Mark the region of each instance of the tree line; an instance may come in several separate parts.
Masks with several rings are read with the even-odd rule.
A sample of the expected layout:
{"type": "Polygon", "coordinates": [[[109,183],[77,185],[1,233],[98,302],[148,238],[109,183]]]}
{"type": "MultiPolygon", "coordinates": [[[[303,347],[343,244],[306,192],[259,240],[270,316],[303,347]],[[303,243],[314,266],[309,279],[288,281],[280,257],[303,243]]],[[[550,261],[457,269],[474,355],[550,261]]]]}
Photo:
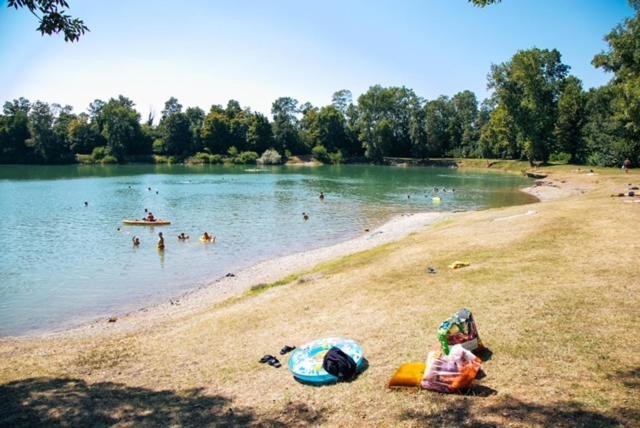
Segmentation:
{"type": "Polygon", "coordinates": [[[206,112],[198,107],[185,108],[172,96],[166,103],[157,124],[152,115],[143,120],[130,99],[124,96],[92,102],[86,112],[75,114],[71,107],[19,99],[5,102],[0,119],[0,163],[21,163],[119,162],[154,158],[159,161],[223,162],[250,163],[258,161],[277,163],[294,155],[310,155],[323,162],[340,162],[352,159],[380,162],[386,157],[473,157],[527,159],[531,162],[563,161],[605,166],[619,165],[626,157],[636,164],[640,161],[640,43],[640,8],[634,5],[637,14],[612,30],[606,37],[610,49],[595,56],[592,64],[614,74],[607,85],[585,91],[580,80],[570,74],[558,51],[534,48],[517,52],[508,62],[492,65],[488,78],[491,95],[480,103],[473,92],[467,90],[427,101],[408,88],[373,86],[354,101],[348,89],[333,93],[331,104],[319,107],[288,97],[280,97],[272,103],[271,119],[230,99],[226,106],[214,105],[206,112]]]}

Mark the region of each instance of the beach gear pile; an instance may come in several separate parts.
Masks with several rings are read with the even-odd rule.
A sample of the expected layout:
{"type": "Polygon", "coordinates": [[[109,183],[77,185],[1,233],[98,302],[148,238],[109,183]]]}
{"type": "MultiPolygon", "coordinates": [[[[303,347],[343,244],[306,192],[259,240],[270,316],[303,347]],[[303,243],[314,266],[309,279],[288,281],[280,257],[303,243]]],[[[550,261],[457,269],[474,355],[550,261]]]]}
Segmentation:
{"type": "Polygon", "coordinates": [[[388,387],[420,387],[425,389],[447,393],[456,393],[469,388],[481,369],[482,360],[472,352],[485,350],[481,341],[471,312],[467,309],[462,309],[441,324],[438,333],[439,349],[430,351],[427,357],[426,363],[417,363],[403,364],[392,378],[388,387]]]}
{"type": "Polygon", "coordinates": [[[289,369],[296,380],[302,383],[313,385],[323,385],[335,383],[339,381],[350,381],[358,374],[367,368],[363,349],[355,340],[333,337],[312,341],[296,349],[292,354],[289,360],[289,369]]]}

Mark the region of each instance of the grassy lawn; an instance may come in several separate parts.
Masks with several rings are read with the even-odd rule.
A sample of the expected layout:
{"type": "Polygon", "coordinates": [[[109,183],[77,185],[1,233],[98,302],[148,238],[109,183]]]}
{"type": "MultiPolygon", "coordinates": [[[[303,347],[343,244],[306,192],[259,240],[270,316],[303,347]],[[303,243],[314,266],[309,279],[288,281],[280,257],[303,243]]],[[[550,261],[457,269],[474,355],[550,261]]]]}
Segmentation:
{"type": "MultiPolygon", "coordinates": [[[[0,340],[0,425],[59,423],[70,425],[304,425],[323,424],[341,426],[637,426],[640,420],[640,335],[636,335],[640,302],[640,204],[608,196],[640,182],[638,170],[626,175],[614,169],[596,169],[594,175],[577,172],[574,166],[541,167],[556,183],[590,185],[593,191],[552,202],[459,214],[401,241],[322,265],[313,270],[253,290],[243,296],[172,322],[158,322],[136,332],[85,338],[0,340]],[[386,386],[399,364],[423,360],[435,344],[438,324],[463,306],[473,310],[482,340],[494,355],[483,367],[486,374],[467,395],[446,395],[411,389],[390,391],[386,386]],[[314,339],[334,335],[350,337],[363,344],[370,367],[354,382],[319,388],[301,385],[291,377],[285,365],[278,370],[256,362],[263,354],[277,354],[282,345],[299,345],[314,339]],[[470,267],[453,271],[446,266],[454,260],[468,260],[470,267]],[[425,273],[428,266],[437,268],[436,276],[425,273]],[[533,209],[534,215],[517,216],[533,209]]],[[[522,168],[514,163],[503,169],[522,168]]]]}

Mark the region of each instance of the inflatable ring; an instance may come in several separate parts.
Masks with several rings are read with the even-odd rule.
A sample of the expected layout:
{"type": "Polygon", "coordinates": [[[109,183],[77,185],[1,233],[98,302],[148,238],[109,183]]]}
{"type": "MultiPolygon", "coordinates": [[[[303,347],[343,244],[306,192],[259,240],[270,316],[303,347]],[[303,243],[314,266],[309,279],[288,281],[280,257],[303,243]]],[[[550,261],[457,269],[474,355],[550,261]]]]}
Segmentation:
{"type": "Polygon", "coordinates": [[[338,338],[324,338],[306,344],[296,349],[292,354],[288,362],[289,368],[294,377],[301,382],[316,385],[320,385],[338,382],[337,377],[330,374],[323,369],[323,362],[325,354],[334,346],[339,348],[353,359],[356,363],[356,369],[358,373],[363,369],[365,362],[363,349],[358,343],[350,339],[338,338]]]}

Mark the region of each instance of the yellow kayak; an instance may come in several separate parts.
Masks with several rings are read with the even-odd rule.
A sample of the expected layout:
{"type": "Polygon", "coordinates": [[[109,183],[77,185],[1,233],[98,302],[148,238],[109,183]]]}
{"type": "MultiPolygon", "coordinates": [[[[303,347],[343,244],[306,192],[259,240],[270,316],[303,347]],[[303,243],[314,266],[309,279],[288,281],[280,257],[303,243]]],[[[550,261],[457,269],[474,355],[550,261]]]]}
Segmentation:
{"type": "Polygon", "coordinates": [[[172,223],[171,222],[167,220],[163,220],[159,219],[154,221],[142,220],[135,220],[123,219],[123,224],[128,225],[132,225],[153,226],[160,226],[169,225],[172,223]]]}

